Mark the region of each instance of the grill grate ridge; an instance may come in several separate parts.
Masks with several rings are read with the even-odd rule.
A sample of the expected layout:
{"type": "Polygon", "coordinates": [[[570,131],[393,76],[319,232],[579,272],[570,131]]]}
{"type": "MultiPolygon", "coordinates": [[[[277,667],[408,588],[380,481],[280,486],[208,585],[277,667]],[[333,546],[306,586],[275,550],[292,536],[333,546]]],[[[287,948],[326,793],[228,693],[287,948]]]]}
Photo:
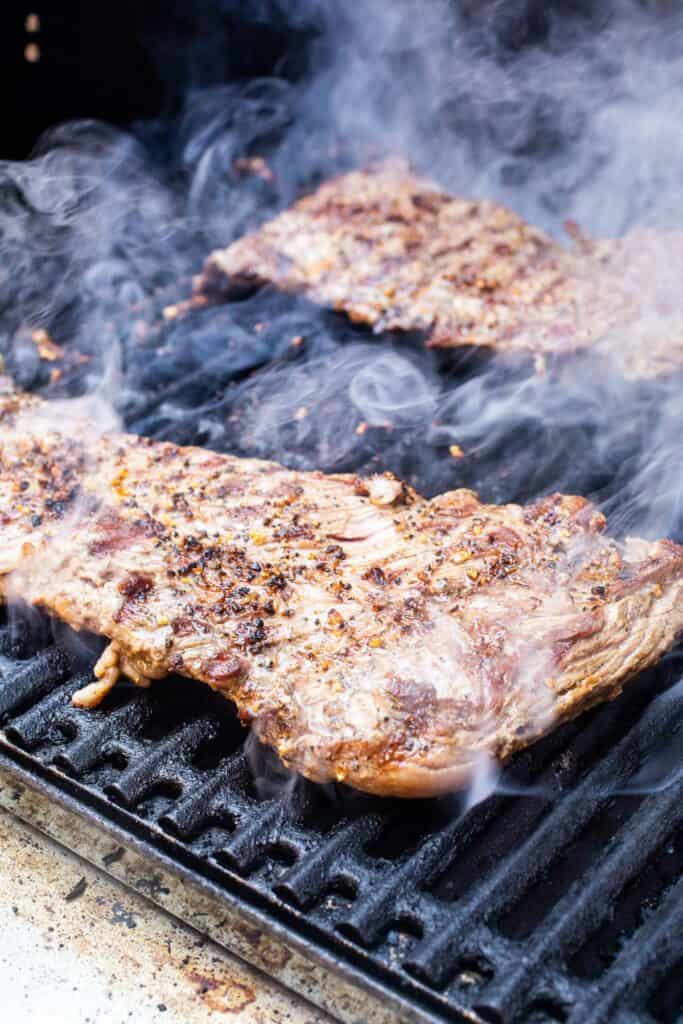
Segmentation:
{"type": "Polygon", "coordinates": [[[23,664],[12,676],[12,685],[3,687],[0,691],[0,720],[29,702],[35,702],[50,692],[56,682],[62,681],[68,670],[68,664],[60,649],[51,646],[23,664]]]}
{"type": "Polygon", "coordinates": [[[562,848],[585,827],[597,811],[610,799],[614,782],[624,783],[640,762],[643,743],[652,744],[674,728],[683,719],[683,701],[672,709],[666,704],[655,705],[652,713],[634,727],[618,745],[586,775],[573,791],[555,805],[536,831],[491,875],[483,879],[471,897],[458,907],[451,907],[448,925],[427,940],[406,965],[412,973],[436,987],[444,986],[459,953],[460,939],[487,918],[499,914],[526,890],[552,862],[562,848]]]}
{"type": "MultiPolygon", "coordinates": [[[[575,1008],[570,1018],[571,1024],[599,1024],[604,1021],[633,1020],[627,1009],[623,1008],[630,994],[636,1006],[641,1006],[656,986],[677,963],[683,953],[683,878],[671,890],[656,915],[649,919],[624,948],[621,954],[597,987],[597,991],[591,990],[575,1008]]],[[[647,1020],[646,1011],[641,1009],[638,1020],[647,1020]]]]}
{"type": "Polygon", "coordinates": [[[544,984],[549,965],[556,971],[557,962],[565,960],[584,938],[610,914],[613,902],[625,885],[646,863],[660,845],[683,821],[683,779],[653,796],[640,807],[633,823],[628,821],[613,845],[606,853],[590,878],[574,885],[556,905],[550,915],[525,946],[524,962],[516,965],[486,991],[484,1007],[495,1009],[498,1013],[522,1008],[530,990],[544,984]]]}
{"type": "MultiPolygon", "coordinates": [[[[528,800],[520,808],[511,797],[495,796],[477,806],[465,818],[455,818],[441,830],[429,835],[415,853],[393,874],[376,880],[366,897],[340,926],[344,933],[361,943],[376,941],[381,931],[403,913],[411,913],[415,886],[432,889],[436,882],[465,851],[478,846],[477,841],[485,830],[505,816],[508,825],[504,829],[498,828],[487,846],[487,859],[492,855],[491,847],[499,839],[505,847],[513,838],[525,836],[544,812],[553,796],[557,798],[579,775],[586,755],[595,755],[596,748],[605,742],[605,716],[597,715],[583,731],[579,731],[559,753],[535,780],[535,786],[543,795],[537,800],[528,800]]],[[[505,856],[502,848],[498,856],[505,856]]]]}
{"type": "MultiPolygon", "coordinates": [[[[346,871],[352,858],[360,856],[361,849],[379,835],[383,826],[382,816],[369,814],[339,826],[315,849],[285,874],[274,887],[276,893],[301,909],[307,909],[322,897],[331,884],[346,871]]],[[[343,922],[339,926],[341,931],[343,922]]]]}
{"type": "Polygon", "coordinates": [[[185,840],[189,839],[208,823],[227,813],[227,804],[223,793],[227,790],[234,792],[240,781],[243,785],[247,777],[247,765],[241,751],[228,758],[214,769],[206,779],[202,779],[199,772],[195,783],[187,787],[181,797],[168,812],[161,816],[160,823],[163,828],[185,840]]]}
{"type": "MultiPolygon", "coordinates": [[[[229,890],[239,882],[279,917],[371,975],[390,983],[432,1020],[453,1020],[466,1013],[506,1023],[530,1019],[611,1021],[621,1009],[654,1020],[643,1005],[681,956],[679,945],[664,938],[680,912],[668,893],[597,979],[578,977],[567,963],[572,951],[601,924],[614,898],[682,821],[680,780],[646,797],[633,797],[633,808],[607,848],[598,848],[591,872],[579,876],[565,896],[558,898],[528,937],[513,940],[497,930],[496,917],[514,907],[574,835],[588,829],[611,797],[615,781],[622,785],[638,770],[645,752],[673,735],[683,719],[683,700],[652,700],[671,686],[680,655],[636,685],[619,705],[599,709],[581,723],[572,723],[517,759],[509,773],[516,785],[529,784],[529,792],[496,795],[466,812],[457,800],[405,804],[288,782],[282,794],[261,793],[253,786],[253,764],[244,745],[244,733],[224,702],[188,680],[160,683],[150,691],[122,687],[101,711],[83,712],[69,706],[70,694],[90,677],[52,643],[26,659],[3,663],[0,691],[6,753],[18,747],[59,782],[67,776],[88,803],[144,832],[150,842],[170,849],[196,872],[218,881],[229,890]],[[467,858],[480,858],[486,869],[455,897],[447,897],[440,880],[448,873],[456,876],[467,858]],[[407,826],[418,837],[412,850],[390,855],[384,837],[405,834],[407,826]],[[640,984],[639,964],[658,964],[647,985],[640,984]],[[624,960],[628,950],[637,951],[633,963],[624,960]],[[152,798],[162,788],[163,801],[152,798]]],[[[0,624],[0,645],[10,631],[0,624]]]]}

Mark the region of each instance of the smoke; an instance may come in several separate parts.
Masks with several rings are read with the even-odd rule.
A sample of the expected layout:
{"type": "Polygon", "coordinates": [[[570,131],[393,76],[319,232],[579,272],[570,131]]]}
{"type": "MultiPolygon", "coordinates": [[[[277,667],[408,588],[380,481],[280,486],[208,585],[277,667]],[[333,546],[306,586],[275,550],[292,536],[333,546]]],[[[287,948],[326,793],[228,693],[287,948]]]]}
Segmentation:
{"type": "MultiPolygon", "coordinates": [[[[92,121],[60,126],[44,135],[27,163],[0,163],[0,353],[16,382],[52,398],[88,395],[104,426],[116,422],[143,433],[281,461],[291,467],[360,472],[391,470],[428,495],[459,486],[474,487],[485,501],[531,500],[554,489],[585,494],[607,512],[616,533],[683,537],[679,436],[683,421],[679,371],[642,381],[628,379],[609,352],[590,353],[552,365],[541,375],[528,360],[503,360],[483,353],[428,353],[418,337],[373,337],[342,317],[266,288],[212,309],[184,307],[207,253],[253,228],[329,176],[396,152],[454,194],[497,199],[563,242],[568,218],[593,238],[614,238],[645,224],[669,232],[682,227],[680,122],[683,114],[682,16],[665,5],[623,0],[600,4],[423,2],[337,4],[315,1],[223,3],[199,11],[192,46],[162,55],[168,68],[182,68],[187,87],[178,112],[122,131],[92,121]],[[218,85],[206,69],[239,61],[236,44],[225,52],[224,24],[254,33],[273,32],[283,44],[270,75],[218,85]]],[[[675,254],[664,242],[631,285],[640,296],[641,347],[683,323],[675,254]]],[[[483,766],[474,802],[497,784],[488,766],[483,766]]],[[[611,339],[612,354],[634,345],[634,331],[611,339]]]]}
{"type": "Polygon", "coordinates": [[[683,101],[680,47],[681,17],[629,1],[588,5],[497,3],[468,4],[403,2],[389,7],[365,0],[331,27],[332,35],[341,37],[337,59],[321,74],[330,118],[343,140],[352,140],[358,154],[365,148],[403,153],[456,194],[488,196],[512,206],[531,221],[561,238],[563,220],[573,217],[592,235],[611,237],[646,219],[668,224],[680,222],[680,136],[675,130],[683,101]],[[517,37],[510,30],[516,19],[517,37]]]}

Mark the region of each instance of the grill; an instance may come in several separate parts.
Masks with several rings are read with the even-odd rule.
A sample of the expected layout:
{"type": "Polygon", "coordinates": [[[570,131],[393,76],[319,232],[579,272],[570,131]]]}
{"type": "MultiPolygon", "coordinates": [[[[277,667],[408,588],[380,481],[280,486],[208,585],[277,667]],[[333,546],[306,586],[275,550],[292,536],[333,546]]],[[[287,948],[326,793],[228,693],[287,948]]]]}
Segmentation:
{"type": "MultiPolygon", "coordinates": [[[[355,53],[355,35],[334,17],[331,41],[313,16],[318,4],[246,4],[223,0],[180,12],[104,9],[73,2],[57,17],[41,13],[40,63],[25,61],[24,7],[3,36],[25,106],[7,152],[24,156],[39,130],[73,115],[102,117],[124,125],[168,106],[170,119],[137,128],[146,153],[94,126],[57,140],[47,195],[3,177],[0,199],[36,218],[32,229],[2,238],[7,272],[0,297],[0,355],[18,385],[50,397],[81,393],[97,379],[102,355],[117,350],[123,375],[118,407],[131,430],[161,439],[281,460],[295,468],[364,472],[391,470],[428,495],[460,485],[480,489],[487,501],[528,500],[555,488],[595,497],[627,530],[650,500],[664,522],[657,535],[683,536],[679,484],[680,384],[616,383],[590,355],[550,366],[546,378],[478,353],[426,353],[421,338],[374,337],[338,315],[268,289],[183,316],[172,314],[206,255],[325,177],[373,157],[383,123],[422,126],[403,140],[430,173],[463,156],[453,184],[505,201],[558,236],[565,213],[584,215],[595,236],[617,234],[652,205],[668,227],[671,190],[680,208],[673,88],[654,95],[651,181],[641,160],[641,131],[625,139],[602,116],[601,93],[630,96],[644,70],[625,48],[627,74],[619,78],[619,35],[588,65],[585,91],[561,86],[585,78],[571,54],[609,30],[608,3],[460,3],[458,46],[445,64],[464,69],[444,93],[414,107],[405,100],[422,96],[423,63],[400,48],[378,57],[378,106],[358,140],[333,115],[334,77],[307,94],[307,63],[355,53]],[[43,325],[55,342],[90,358],[59,370],[38,356],[30,335],[43,325]],[[559,91],[525,54],[544,42],[568,51],[559,91]],[[167,40],[184,39],[175,60],[160,55],[172,88],[140,54],[140,39],[167,40]],[[112,206],[91,206],[82,167],[104,169],[112,206]],[[237,157],[267,157],[275,184],[236,171],[237,157]],[[351,413],[347,383],[368,362],[361,401],[351,413]],[[471,407],[503,411],[464,437],[471,407]],[[612,159],[620,188],[607,188],[601,175],[612,159]],[[187,82],[212,89],[181,103],[187,82]],[[466,450],[456,468],[447,453],[453,440],[466,450]],[[264,428],[257,413],[270,400],[271,421],[264,428]],[[518,52],[524,74],[505,77],[518,52]],[[140,186],[130,219],[130,183],[140,186]],[[107,49],[82,42],[108,38],[107,49]],[[639,458],[655,468],[644,478],[639,458]]],[[[289,778],[243,729],[230,705],[199,684],[170,677],[145,692],[122,684],[89,714],[70,707],[70,695],[88,681],[101,644],[27,610],[0,611],[0,803],[349,1024],[440,1024],[464,1021],[494,1024],[675,1024],[683,1009],[683,777],[680,771],[683,646],[630,686],[619,700],[561,728],[508,764],[493,795],[421,801],[393,802],[289,778]]]]}
{"type": "MultiPolygon", "coordinates": [[[[88,653],[74,648],[70,634],[36,649],[36,622],[27,629],[5,621],[0,631],[2,659],[0,765],[4,779],[29,785],[118,840],[104,863],[112,871],[128,847],[141,851],[144,859],[211,893],[212,906],[237,915],[243,930],[255,925],[284,942],[286,953],[265,963],[272,974],[283,973],[291,953],[331,970],[357,998],[307,989],[300,974],[285,977],[345,1021],[642,1021],[674,1022],[681,1008],[683,952],[683,778],[644,778],[654,750],[663,757],[680,743],[683,700],[674,682],[683,667],[680,652],[635,684],[620,701],[562,729],[512,762],[505,776],[505,789],[467,809],[455,798],[404,804],[298,783],[257,785],[258,776],[273,780],[225,703],[201,686],[173,678],[145,693],[123,687],[100,712],[82,713],[69,706],[69,697],[88,675],[88,653]]],[[[153,899],[169,889],[157,878],[146,889],[153,899]]],[[[3,801],[16,809],[18,797],[4,789],[3,801]]]]}

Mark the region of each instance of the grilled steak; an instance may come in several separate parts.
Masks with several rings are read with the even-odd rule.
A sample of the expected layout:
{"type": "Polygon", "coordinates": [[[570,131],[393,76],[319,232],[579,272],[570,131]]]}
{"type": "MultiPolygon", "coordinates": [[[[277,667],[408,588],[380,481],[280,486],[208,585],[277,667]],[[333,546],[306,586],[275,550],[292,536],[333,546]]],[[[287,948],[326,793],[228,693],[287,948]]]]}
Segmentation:
{"type": "Polygon", "coordinates": [[[373,170],[357,171],[333,179],[255,232],[210,255],[197,285],[197,297],[214,296],[237,285],[271,282],[283,290],[300,291],[313,300],[346,313],[353,320],[371,325],[376,330],[425,330],[430,347],[485,346],[501,351],[531,351],[542,363],[543,357],[593,346],[618,361],[627,377],[653,377],[683,364],[683,323],[678,312],[678,286],[672,275],[683,255],[682,236],[639,231],[621,241],[594,244],[580,237],[573,252],[561,247],[510,211],[489,201],[454,198],[428,182],[414,177],[402,161],[388,161],[373,170]],[[670,278],[671,287],[662,287],[662,272],[670,278]]]}
{"type": "Polygon", "coordinates": [[[100,634],[112,641],[96,667],[97,683],[76,695],[77,704],[96,704],[123,672],[141,686],[172,671],[196,678],[232,700],[262,740],[276,749],[284,762],[314,780],[338,779],[372,793],[411,796],[431,794],[463,784],[483,750],[502,758],[588,706],[617,695],[624,681],[651,664],[670,646],[683,625],[683,549],[668,541],[628,540],[623,546],[603,536],[604,517],[581,498],[555,494],[529,506],[484,506],[471,491],[459,490],[426,501],[392,476],[360,477],[289,471],[273,463],[241,459],[120,434],[100,433],[79,406],[45,403],[7,388],[0,398],[0,570],[5,598],[20,597],[71,624],[100,634]]]}

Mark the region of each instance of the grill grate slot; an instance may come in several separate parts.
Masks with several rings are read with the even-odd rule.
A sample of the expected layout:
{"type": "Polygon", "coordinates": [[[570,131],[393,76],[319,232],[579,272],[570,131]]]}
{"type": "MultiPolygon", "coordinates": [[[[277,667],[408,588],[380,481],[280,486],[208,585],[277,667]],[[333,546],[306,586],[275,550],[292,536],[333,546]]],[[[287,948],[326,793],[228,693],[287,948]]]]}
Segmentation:
{"type": "Polygon", "coordinates": [[[245,814],[241,826],[236,830],[233,838],[214,854],[219,862],[226,865],[242,875],[247,875],[256,865],[260,863],[267,848],[279,838],[284,824],[289,820],[290,810],[286,801],[273,800],[251,808],[249,814],[245,814]]]}
{"type": "Polygon", "coordinates": [[[576,1007],[571,1017],[571,1024],[593,1024],[615,1020],[620,1007],[626,1005],[631,996],[634,1005],[641,1006],[653,990],[679,961],[683,952],[683,878],[671,890],[657,914],[650,918],[625,947],[616,962],[603,978],[597,992],[593,991],[576,1007]]]}
{"type": "MultiPolygon", "coordinates": [[[[276,893],[303,910],[313,906],[340,877],[354,857],[358,856],[361,849],[379,835],[384,823],[380,815],[368,815],[347,823],[343,823],[326,836],[323,842],[288,872],[275,886],[276,893]]],[[[339,927],[343,930],[343,921],[339,927]]]]}
{"type": "Polygon", "coordinates": [[[655,1019],[662,1024],[676,1024],[676,1020],[681,1020],[677,1009],[683,1005],[683,959],[680,959],[670,970],[663,983],[656,987],[648,1003],[647,1009],[655,1019]]]}
{"type": "Polygon", "coordinates": [[[582,830],[609,799],[615,782],[623,784],[640,764],[644,744],[651,746],[683,719],[683,701],[673,708],[667,703],[654,704],[652,713],[634,727],[621,742],[582,779],[577,786],[546,815],[537,830],[515,851],[503,861],[499,869],[481,881],[472,895],[448,914],[449,923],[426,941],[406,966],[417,977],[436,987],[442,987],[455,969],[461,938],[486,919],[501,913],[526,891],[568,843],[582,830]]]}
{"type": "Polygon", "coordinates": [[[679,826],[640,872],[631,879],[622,891],[616,904],[601,926],[588,939],[571,958],[570,965],[573,972],[588,979],[599,978],[618,956],[626,940],[640,928],[647,917],[657,910],[663,898],[682,873],[683,865],[683,830],[679,826]]]}
{"type": "Polygon", "coordinates": [[[75,776],[80,776],[115,751],[129,759],[140,753],[142,749],[135,736],[149,711],[143,697],[139,696],[124,706],[111,711],[99,711],[94,713],[92,722],[85,720],[83,712],[70,707],[65,708],[59,719],[60,725],[70,725],[75,733],[75,739],[62,751],[55,756],[54,761],[59,767],[75,776]]]}
{"type": "MultiPolygon", "coordinates": [[[[226,792],[230,792],[241,783],[243,786],[247,776],[247,764],[240,750],[220,764],[204,779],[198,772],[195,784],[187,787],[187,795],[183,794],[174,807],[160,818],[160,824],[168,831],[186,840],[198,833],[201,827],[219,820],[223,821],[229,812],[226,792]]],[[[231,822],[234,828],[234,818],[231,822]]]]}
{"type": "MultiPolygon", "coordinates": [[[[236,883],[296,932],[299,928],[346,962],[389,984],[430,1020],[452,1020],[469,1013],[504,1024],[553,1020],[611,1022],[623,1011],[645,1021],[676,1020],[671,1001],[681,997],[670,975],[681,960],[681,884],[673,867],[663,880],[659,900],[633,919],[630,932],[603,969],[589,975],[574,968],[574,956],[603,929],[620,898],[682,826],[683,780],[676,780],[652,793],[620,798],[625,808],[614,816],[614,786],[628,786],[651,749],[658,749],[683,723],[683,703],[677,690],[668,690],[681,659],[677,656],[634,687],[619,705],[599,709],[582,722],[570,724],[518,758],[506,774],[514,792],[492,796],[467,812],[457,799],[402,804],[281,778],[273,785],[255,784],[254,772],[265,773],[269,759],[244,742],[244,732],[226,704],[195,683],[170,680],[147,691],[123,687],[108,697],[108,709],[86,712],[70,707],[70,695],[92,677],[86,669],[73,672],[64,651],[51,643],[28,659],[2,662],[0,703],[5,721],[3,747],[10,756],[16,744],[60,785],[66,774],[91,808],[144,834],[152,846],[172,840],[187,866],[231,890],[236,883]],[[568,891],[550,885],[530,929],[520,924],[525,905],[562,855],[579,839],[588,854],[576,864],[568,891]],[[413,838],[401,849],[401,834],[413,838]]],[[[17,650],[17,637],[0,623],[0,645],[17,650]]]]}
{"type": "Polygon", "coordinates": [[[555,906],[552,912],[526,945],[524,962],[507,971],[504,977],[499,977],[487,992],[485,1006],[499,1011],[521,1008],[530,989],[538,985],[549,964],[571,953],[611,912],[616,898],[630,878],[637,874],[661,844],[683,821],[683,780],[645,801],[633,823],[628,821],[612,847],[589,876],[573,886],[555,906]]]}
{"type": "MultiPolygon", "coordinates": [[[[521,807],[507,797],[494,797],[476,807],[463,819],[454,819],[443,829],[430,835],[410,859],[395,872],[378,879],[362,902],[340,926],[342,931],[358,942],[372,944],[389,924],[403,913],[412,913],[415,887],[432,887],[440,897],[445,887],[437,883],[454,865],[457,882],[462,883],[464,853],[470,852],[477,879],[481,877],[485,863],[502,858],[505,849],[526,834],[547,809],[548,799],[527,800],[521,807]],[[501,816],[505,817],[506,827],[500,828],[501,816]]],[[[579,732],[565,750],[535,779],[535,788],[541,792],[558,793],[578,776],[586,756],[605,741],[606,725],[603,715],[597,715],[584,732],[579,732]]],[[[447,890],[447,898],[452,898],[452,884],[447,890]]]]}
{"type": "Polygon", "coordinates": [[[149,747],[142,743],[116,743],[117,751],[125,755],[129,763],[117,780],[106,787],[107,793],[119,802],[132,807],[160,784],[172,785],[177,788],[178,795],[184,791],[185,781],[182,770],[192,759],[202,744],[215,736],[218,730],[215,721],[207,716],[203,716],[175,730],[165,739],[149,747]]]}
{"type": "Polygon", "coordinates": [[[64,720],[64,713],[73,692],[89,681],[89,677],[76,677],[57,687],[39,703],[5,725],[5,734],[12,743],[27,750],[33,750],[43,744],[57,722],[64,720]]]}

